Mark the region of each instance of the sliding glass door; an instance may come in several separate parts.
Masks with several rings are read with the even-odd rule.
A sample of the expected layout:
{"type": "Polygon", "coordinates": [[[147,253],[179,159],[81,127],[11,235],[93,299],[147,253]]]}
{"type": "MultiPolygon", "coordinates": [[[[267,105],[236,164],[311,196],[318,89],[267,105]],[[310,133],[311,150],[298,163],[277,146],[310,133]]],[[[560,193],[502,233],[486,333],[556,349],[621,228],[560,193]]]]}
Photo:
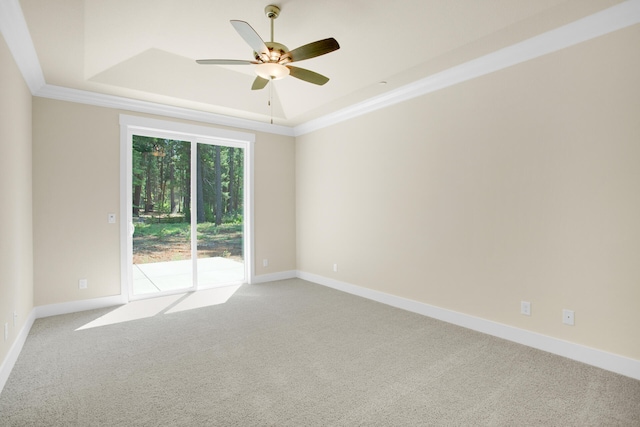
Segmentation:
{"type": "Polygon", "coordinates": [[[202,138],[172,139],[160,134],[142,133],[131,134],[129,177],[130,260],[128,267],[131,273],[130,297],[138,298],[248,282],[247,256],[247,205],[246,144],[230,141],[202,138]]]}

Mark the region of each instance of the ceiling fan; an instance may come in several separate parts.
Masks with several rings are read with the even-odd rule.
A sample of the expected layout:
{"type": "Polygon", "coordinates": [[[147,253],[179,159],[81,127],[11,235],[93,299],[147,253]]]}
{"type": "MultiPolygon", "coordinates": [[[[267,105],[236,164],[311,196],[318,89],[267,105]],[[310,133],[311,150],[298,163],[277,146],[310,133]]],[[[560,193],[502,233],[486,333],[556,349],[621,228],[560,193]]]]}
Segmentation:
{"type": "Polygon", "coordinates": [[[290,51],[287,47],[274,41],[274,20],[280,15],[280,8],[269,4],[265,9],[265,14],[271,21],[271,41],[265,42],[247,22],[236,20],[230,21],[235,29],[254,51],[254,60],[210,59],[197,60],[197,64],[230,65],[256,65],[256,72],[257,76],[252,85],[252,90],[263,89],[270,80],[276,80],[290,75],[301,80],[318,85],[323,85],[329,81],[327,77],[309,70],[293,66],[288,64],[324,55],[340,48],[339,43],[332,37],[307,44],[290,51]]]}

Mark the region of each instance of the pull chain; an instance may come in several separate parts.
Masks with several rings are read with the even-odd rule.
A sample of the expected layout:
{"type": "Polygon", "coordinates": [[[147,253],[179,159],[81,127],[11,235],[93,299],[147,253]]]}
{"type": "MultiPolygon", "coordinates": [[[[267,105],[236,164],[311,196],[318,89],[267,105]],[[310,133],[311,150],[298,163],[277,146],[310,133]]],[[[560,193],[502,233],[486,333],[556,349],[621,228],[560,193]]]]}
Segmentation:
{"type": "Polygon", "coordinates": [[[272,88],[273,84],[273,80],[269,82],[269,99],[268,104],[270,111],[270,124],[273,124],[273,113],[272,96],[273,90],[272,88]]]}

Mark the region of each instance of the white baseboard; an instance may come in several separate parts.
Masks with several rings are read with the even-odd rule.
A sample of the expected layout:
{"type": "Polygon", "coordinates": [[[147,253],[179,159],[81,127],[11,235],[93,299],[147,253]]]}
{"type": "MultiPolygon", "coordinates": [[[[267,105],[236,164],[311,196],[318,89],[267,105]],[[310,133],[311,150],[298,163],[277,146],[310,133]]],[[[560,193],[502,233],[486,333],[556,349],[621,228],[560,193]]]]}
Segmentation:
{"type": "MultiPolygon", "coordinates": [[[[298,278],[385,304],[501,338],[558,355],[636,379],[640,380],[640,361],[611,353],[514,327],[404,298],[305,272],[292,270],[253,277],[254,284],[294,278],[298,278]]],[[[119,305],[126,303],[126,298],[119,295],[108,297],[35,307],[31,312],[7,355],[0,366],[0,392],[1,392],[15,364],[35,320],[39,318],[119,305]]]]}
{"type": "Polygon", "coordinates": [[[104,297],[92,299],[67,302],[63,303],[40,306],[34,308],[37,319],[47,317],[78,312],[95,309],[115,306],[127,303],[126,297],[117,294],[116,296],[104,297]]]}
{"type": "Polygon", "coordinates": [[[20,331],[9,352],[0,365],[0,393],[4,387],[23,347],[32,326],[36,319],[53,316],[119,305],[126,303],[126,299],[122,296],[118,295],[116,296],[106,297],[100,298],[34,307],[29,314],[25,323],[20,331]]]}
{"type": "Polygon", "coordinates": [[[470,329],[531,347],[584,363],[636,379],[640,380],[640,360],[637,360],[548,336],[446,309],[343,282],[314,274],[298,271],[296,277],[318,284],[372,300],[391,306],[430,317],[470,329]]]}
{"type": "Polygon", "coordinates": [[[278,272],[274,273],[255,276],[250,284],[255,284],[264,283],[281,280],[291,279],[297,277],[297,270],[290,270],[288,271],[278,272]]]}
{"type": "Polygon", "coordinates": [[[17,360],[23,347],[32,326],[36,318],[35,309],[32,309],[19,333],[5,358],[0,366],[0,391],[1,393],[17,360]]]}

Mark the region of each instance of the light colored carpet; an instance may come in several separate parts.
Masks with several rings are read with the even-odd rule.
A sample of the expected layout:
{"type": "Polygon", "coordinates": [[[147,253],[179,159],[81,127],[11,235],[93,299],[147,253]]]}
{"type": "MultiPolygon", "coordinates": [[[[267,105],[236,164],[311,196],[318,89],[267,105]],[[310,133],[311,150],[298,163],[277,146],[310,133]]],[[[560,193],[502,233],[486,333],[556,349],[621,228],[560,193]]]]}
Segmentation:
{"type": "Polygon", "coordinates": [[[640,382],[563,358],[299,280],[295,279],[267,284],[242,286],[223,304],[125,322],[75,331],[112,310],[103,309],[37,320],[0,398],[0,426],[320,426],[485,425],[640,426],[640,382]]]}

